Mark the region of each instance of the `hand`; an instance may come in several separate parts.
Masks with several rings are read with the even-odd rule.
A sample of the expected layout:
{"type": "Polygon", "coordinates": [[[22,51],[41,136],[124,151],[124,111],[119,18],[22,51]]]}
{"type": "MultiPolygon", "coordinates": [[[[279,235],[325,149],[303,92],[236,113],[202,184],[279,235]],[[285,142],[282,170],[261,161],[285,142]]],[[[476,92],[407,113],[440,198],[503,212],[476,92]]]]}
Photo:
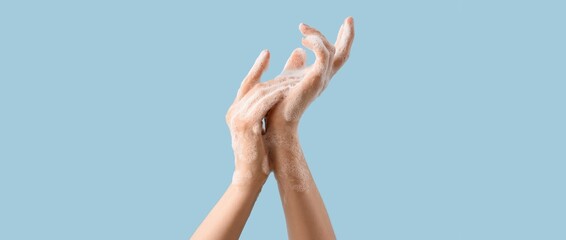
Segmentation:
{"type": "Polygon", "coordinates": [[[304,24],[299,27],[304,36],[302,43],[306,47],[314,51],[316,59],[313,65],[305,67],[306,55],[303,49],[296,49],[291,55],[286,64],[282,73],[275,79],[286,79],[290,81],[299,81],[288,93],[286,98],[273,107],[266,119],[266,133],[264,137],[268,146],[270,160],[276,177],[285,214],[289,239],[336,239],[328,214],[303,154],[298,138],[297,129],[300,118],[310,103],[320,95],[327,86],[330,80],[348,59],[354,36],[353,18],[347,17],[340,29],[335,45],[331,45],[319,31],[304,24]]]}
{"type": "Polygon", "coordinates": [[[315,52],[316,59],[313,65],[306,66],[306,53],[302,48],[295,49],[287,61],[283,71],[276,79],[285,79],[289,81],[299,81],[288,93],[286,98],[273,107],[266,119],[267,133],[265,137],[273,170],[279,183],[286,182],[285,187],[298,191],[306,191],[313,182],[299,142],[297,130],[300,118],[308,106],[312,102],[321,94],[337,71],[343,66],[349,56],[354,37],[354,27],[353,18],[347,17],[340,28],[335,45],[330,44],[326,38],[317,30],[305,24],[300,24],[299,28],[304,36],[301,44],[315,52]]]}
{"type": "Polygon", "coordinates": [[[347,17],[341,27],[334,45],[330,44],[323,34],[317,30],[305,24],[300,24],[299,29],[304,36],[302,43],[305,47],[311,50],[315,53],[316,59],[313,65],[305,67],[306,59],[306,53],[302,48],[298,48],[293,51],[286,64],[282,73],[275,79],[286,79],[289,81],[300,81],[297,85],[290,90],[287,97],[274,107],[267,119],[267,125],[276,128],[289,126],[296,127],[302,115],[310,103],[321,94],[337,71],[342,67],[349,57],[351,47],[354,37],[354,25],[352,17],[347,17]]]}
{"type": "Polygon", "coordinates": [[[262,122],[268,111],[285,96],[289,89],[296,84],[298,80],[288,79],[276,79],[265,82],[259,82],[262,74],[268,68],[270,53],[265,49],[260,55],[247,75],[242,82],[234,102],[229,109],[226,115],[226,122],[230,130],[235,158],[235,169],[232,182],[233,184],[264,183],[270,171],[265,145],[263,141],[263,136],[264,131],[262,122]]]}
{"type": "Polygon", "coordinates": [[[260,55],[247,75],[242,82],[236,98],[226,114],[226,121],[230,130],[235,158],[235,169],[232,182],[221,198],[196,230],[191,239],[238,239],[240,235],[270,171],[263,136],[262,122],[267,112],[279,101],[283,98],[296,81],[282,81],[285,79],[278,79],[260,83],[260,77],[267,68],[270,54],[266,49],[260,55]]]}
{"type": "Polygon", "coordinates": [[[353,37],[353,18],[347,18],[340,30],[335,46],[329,44],[322,34],[315,29],[302,24],[299,28],[304,35],[303,45],[315,52],[316,60],[312,66],[304,67],[306,55],[302,49],[295,50],[287,62],[282,74],[272,80],[260,83],[260,77],[267,68],[269,60],[269,51],[263,51],[243,81],[234,102],[226,115],[226,121],[230,130],[235,158],[235,169],[232,183],[222,197],[194,233],[191,239],[238,239],[271,168],[268,159],[266,145],[269,141],[269,154],[277,176],[276,164],[284,164],[279,169],[281,178],[278,178],[290,239],[336,239],[322,199],[312,179],[295,135],[292,133],[286,136],[295,136],[288,141],[279,141],[277,133],[278,126],[297,126],[300,117],[307,107],[324,89],[331,78],[345,62],[348,57],[353,37]],[[287,186],[291,186],[295,191],[286,191],[287,186]],[[308,185],[313,185],[312,191],[307,191],[308,185]],[[270,143],[286,142],[290,145],[270,143]],[[266,124],[264,130],[262,122],[265,118],[266,124]],[[274,132],[273,137],[268,136],[268,132],[274,132]]]}

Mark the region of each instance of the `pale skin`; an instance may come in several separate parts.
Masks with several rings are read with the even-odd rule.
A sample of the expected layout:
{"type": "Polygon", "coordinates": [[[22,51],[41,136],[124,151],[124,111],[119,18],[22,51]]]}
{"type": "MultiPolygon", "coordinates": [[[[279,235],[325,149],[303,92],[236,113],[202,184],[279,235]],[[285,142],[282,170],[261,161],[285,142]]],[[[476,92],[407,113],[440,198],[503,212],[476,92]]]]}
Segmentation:
{"type": "Polygon", "coordinates": [[[321,196],[317,188],[301,149],[298,137],[298,126],[302,115],[310,104],[322,93],[334,75],[348,59],[354,36],[354,26],[352,17],[347,17],[341,26],[335,43],[331,44],[319,31],[305,24],[300,24],[299,29],[303,35],[302,45],[314,52],[316,59],[312,65],[306,66],[306,53],[302,48],[295,49],[289,58],[281,74],[272,80],[260,82],[261,75],[268,68],[270,53],[264,49],[243,81],[235,99],[226,116],[226,121],[231,133],[235,160],[235,169],[231,184],[224,194],[194,233],[191,239],[238,239],[266,180],[272,170],[277,181],[285,215],[289,239],[336,239],[330,220],[321,196]]]}

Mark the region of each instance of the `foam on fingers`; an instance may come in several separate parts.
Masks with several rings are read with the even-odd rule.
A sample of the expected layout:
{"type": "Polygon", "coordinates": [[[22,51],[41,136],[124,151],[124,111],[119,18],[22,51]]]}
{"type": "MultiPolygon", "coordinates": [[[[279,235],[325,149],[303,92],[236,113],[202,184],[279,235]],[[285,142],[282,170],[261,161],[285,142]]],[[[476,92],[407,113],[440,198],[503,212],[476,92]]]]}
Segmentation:
{"type": "Polygon", "coordinates": [[[344,23],[339,32],[338,37],[336,43],[336,52],[333,59],[332,68],[332,75],[334,75],[343,65],[348,59],[355,34],[354,27],[354,22],[352,16],[345,19],[344,23]]]}
{"type": "Polygon", "coordinates": [[[228,119],[228,124],[230,128],[232,139],[232,147],[234,151],[236,165],[239,170],[234,173],[233,182],[241,182],[250,178],[249,170],[254,174],[260,172],[265,175],[269,174],[270,169],[265,150],[262,143],[262,127],[261,122],[269,110],[282,99],[289,89],[296,84],[299,80],[295,78],[287,77],[282,77],[263,83],[255,84],[241,99],[237,99],[230,109],[228,119]]]}
{"type": "MultiPolygon", "coordinates": [[[[255,105],[262,104],[262,100],[265,96],[270,94],[275,93],[281,90],[287,90],[297,84],[299,80],[297,79],[289,79],[285,78],[277,81],[272,80],[267,84],[263,84],[259,85],[254,89],[237,104],[235,111],[234,117],[242,117],[247,116],[248,118],[258,110],[253,106],[255,105]]],[[[249,121],[259,120],[254,118],[249,121]]]]}
{"type": "Polygon", "coordinates": [[[334,46],[328,42],[328,41],[324,35],[318,30],[306,24],[302,23],[301,23],[299,27],[299,28],[301,32],[304,36],[313,35],[320,37],[324,46],[326,47],[327,51],[329,51],[332,55],[334,52],[334,46]]]}
{"type": "Polygon", "coordinates": [[[283,82],[277,85],[270,87],[271,89],[269,94],[263,96],[258,100],[248,107],[248,112],[252,115],[249,115],[249,119],[253,121],[259,121],[263,119],[271,108],[285,97],[286,97],[289,90],[298,83],[298,80],[293,79],[286,82],[283,82]]]}
{"type": "Polygon", "coordinates": [[[269,50],[263,50],[260,54],[256,59],[252,67],[242,82],[239,90],[237,95],[237,99],[242,98],[249,90],[253,88],[253,86],[259,82],[263,73],[267,70],[269,64],[270,54],[269,50]]]}
{"type": "Polygon", "coordinates": [[[329,58],[330,56],[328,51],[324,45],[321,38],[317,36],[313,35],[308,35],[302,39],[302,44],[307,48],[311,50],[315,53],[316,58],[314,63],[313,66],[319,70],[321,70],[326,69],[329,63],[329,58]]]}

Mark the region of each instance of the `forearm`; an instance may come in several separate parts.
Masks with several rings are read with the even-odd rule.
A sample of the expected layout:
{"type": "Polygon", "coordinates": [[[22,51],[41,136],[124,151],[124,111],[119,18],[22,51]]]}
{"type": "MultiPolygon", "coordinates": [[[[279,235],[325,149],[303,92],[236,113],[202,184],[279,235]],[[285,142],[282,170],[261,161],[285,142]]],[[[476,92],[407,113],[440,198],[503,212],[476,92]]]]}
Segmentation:
{"type": "Polygon", "coordinates": [[[205,239],[210,240],[238,239],[241,233],[262,188],[263,182],[245,183],[232,183],[221,198],[195,232],[191,238],[193,240],[205,239]]]}
{"type": "Polygon", "coordinates": [[[281,199],[285,213],[288,231],[290,239],[335,239],[334,232],[328,215],[321,196],[306,162],[295,130],[291,129],[285,131],[281,131],[277,134],[270,135],[270,157],[274,166],[274,173],[277,180],[281,199]]]}

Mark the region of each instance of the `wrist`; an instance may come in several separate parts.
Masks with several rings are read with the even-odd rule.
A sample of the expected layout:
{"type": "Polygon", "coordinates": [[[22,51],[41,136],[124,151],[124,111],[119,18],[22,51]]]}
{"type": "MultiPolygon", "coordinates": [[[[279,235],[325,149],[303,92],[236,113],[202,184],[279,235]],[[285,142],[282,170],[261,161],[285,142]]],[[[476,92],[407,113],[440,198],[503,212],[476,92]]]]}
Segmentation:
{"type": "Polygon", "coordinates": [[[312,176],[305,160],[303,159],[297,159],[294,161],[289,161],[284,164],[278,165],[276,169],[274,169],[274,175],[280,188],[288,189],[293,190],[299,192],[304,192],[309,190],[312,184],[312,176]]]}
{"type": "Polygon", "coordinates": [[[257,188],[261,189],[262,187],[265,183],[267,179],[268,175],[262,172],[254,172],[247,170],[244,171],[236,169],[233,174],[232,178],[231,185],[248,188],[257,188]]]}
{"type": "Polygon", "coordinates": [[[298,132],[298,128],[299,122],[297,121],[288,121],[281,118],[268,118],[266,124],[266,128],[268,132],[271,132],[281,134],[285,133],[286,134],[297,134],[298,132]]]}
{"type": "Polygon", "coordinates": [[[279,125],[277,126],[273,126],[268,128],[264,136],[265,141],[269,149],[270,148],[275,146],[288,145],[297,145],[299,141],[298,126],[290,125],[279,125]]]}

